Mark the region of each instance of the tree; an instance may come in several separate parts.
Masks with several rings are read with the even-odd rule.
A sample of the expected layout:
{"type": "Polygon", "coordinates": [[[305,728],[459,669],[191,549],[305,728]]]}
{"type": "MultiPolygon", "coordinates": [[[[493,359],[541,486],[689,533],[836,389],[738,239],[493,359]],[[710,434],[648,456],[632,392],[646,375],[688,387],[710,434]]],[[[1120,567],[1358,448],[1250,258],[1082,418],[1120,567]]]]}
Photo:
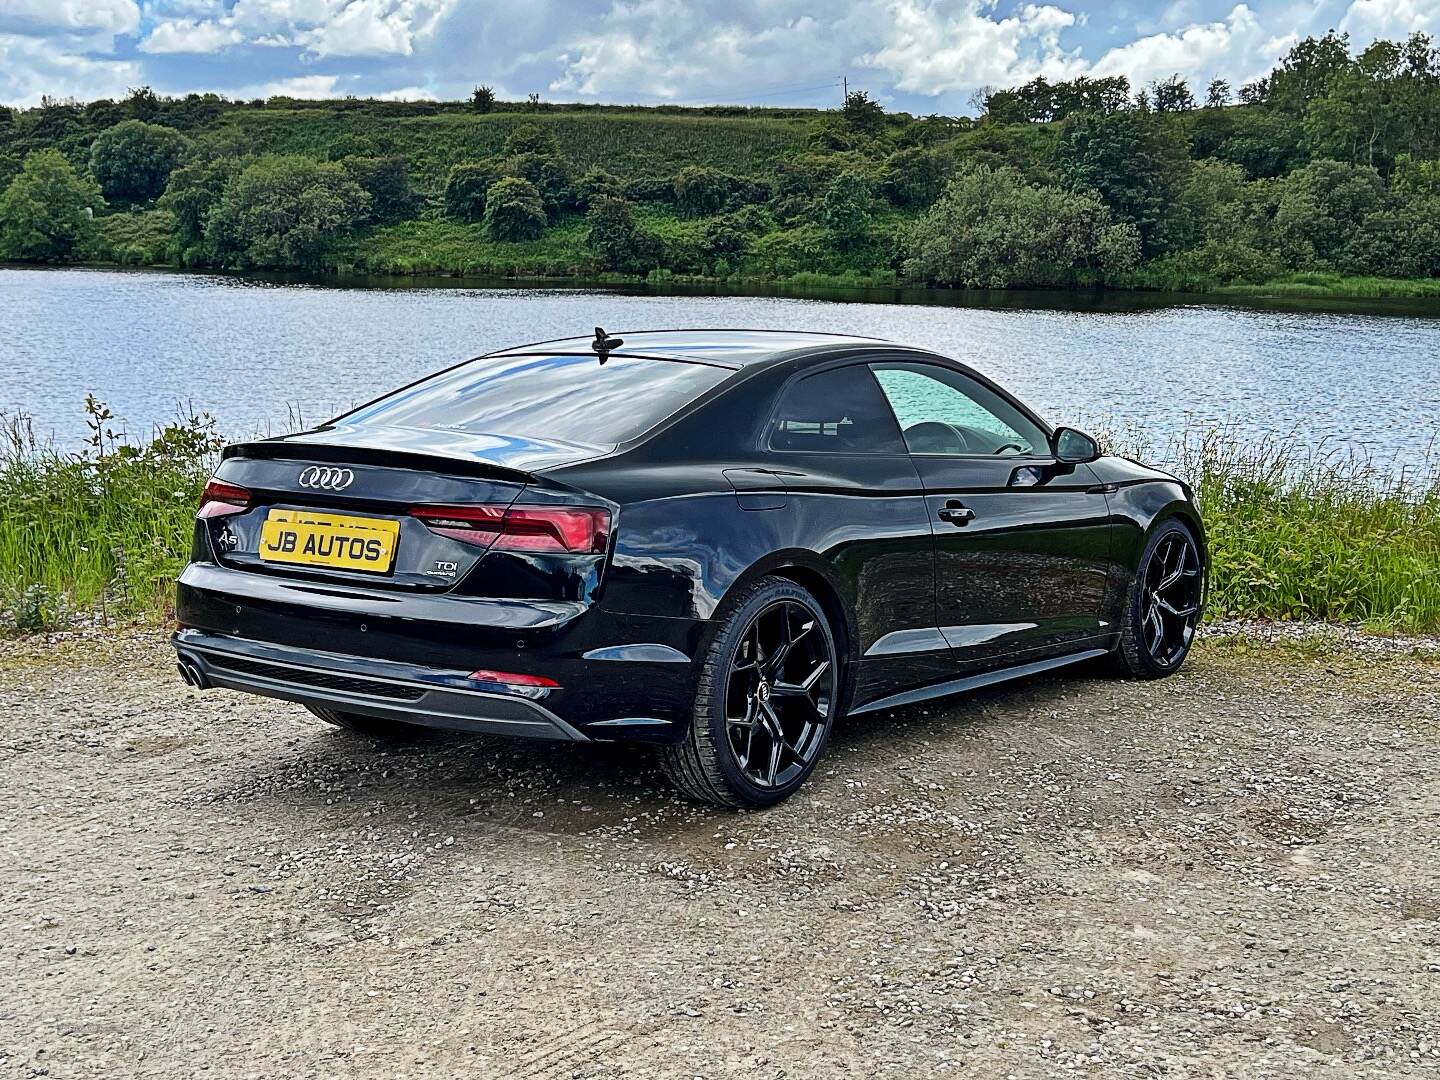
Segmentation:
{"type": "Polygon", "coordinates": [[[126,120],[102,132],[94,141],[90,155],[90,170],[108,200],[123,204],[148,204],[163,192],[170,175],[189,149],[190,141],[174,129],[138,120],[126,120]]]}
{"type": "Polygon", "coordinates": [[[230,158],[196,162],[178,168],[171,173],[166,191],[157,205],[172,214],[174,238],[182,261],[188,263],[205,263],[214,261],[216,253],[205,244],[205,232],[211,211],[219,204],[227,184],[243,167],[243,163],[230,158]]]}
{"type": "Polygon", "coordinates": [[[368,221],[380,224],[388,224],[410,217],[420,199],[412,186],[405,159],[399,156],[378,157],[362,156],[350,156],[342,159],[341,164],[348,176],[370,196],[370,210],[368,221]]]}
{"type": "Polygon", "coordinates": [[[129,89],[127,97],[123,103],[124,108],[131,118],[148,121],[152,119],[159,111],[161,107],[161,100],[148,85],[129,89]]]}
{"type": "Polygon", "coordinates": [[[642,230],[636,223],[631,205],[623,199],[608,195],[600,195],[592,200],[586,216],[585,244],[605,269],[629,273],[643,273],[653,266],[658,252],[656,239],[642,230]]]}
{"type": "Polygon", "coordinates": [[[508,156],[515,156],[523,154],[559,154],[557,139],[549,127],[533,122],[519,125],[509,133],[504,144],[504,153],[508,156]]]}
{"type": "Polygon", "coordinates": [[[1268,78],[1267,104],[1299,115],[1308,103],[1326,92],[1332,79],[1351,66],[1348,34],[1337,34],[1331,31],[1321,38],[1308,36],[1295,45],[1268,78]]]}
{"type": "Polygon", "coordinates": [[[1384,182],[1376,170],[1370,167],[1326,160],[1313,162],[1289,175],[1279,184],[1272,229],[1275,244],[1288,266],[1304,269],[1328,269],[1335,265],[1348,238],[1368,215],[1386,208],[1387,194],[1384,182]]]}
{"type": "Polygon", "coordinates": [[[1161,113],[1173,113],[1190,111],[1196,108],[1196,101],[1186,82],[1177,73],[1164,81],[1152,84],[1152,97],[1155,111],[1161,113]]]}
{"type": "Polygon", "coordinates": [[[226,261],[242,267],[295,268],[316,268],[334,244],[368,216],[371,198],[349,177],[341,164],[283,156],[263,158],[247,166],[226,188],[221,199],[209,215],[205,230],[207,244],[226,261]]]}
{"type": "Polygon", "coordinates": [[[1065,285],[1098,278],[1112,278],[1133,268],[1139,257],[1139,240],[1133,225],[1115,222],[1106,207],[1093,194],[1068,192],[1050,186],[1032,186],[1013,168],[968,167],[948,185],[940,199],[901,239],[906,276],[938,285],[994,288],[1065,285]]]}
{"type": "Polygon", "coordinates": [[[866,133],[874,133],[884,126],[884,109],[878,102],[871,99],[865,91],[857,90],[846,95],[841,111],[842,118],[847,127],[854,131],[866,133]]]}
{"type": "Polygon", "coordinates": [[[867,238],[872,215],[872,201],[869,185],[865,177],[846,171],[835,177],[825,192],[821,206],[821,219],[837,247],[843,250],[856,246],[867,238]]]}
{"type": "Polygon", "coordinates": [[[1058,167],[1071,191],[1096,191],[1118,219],[1135,224],[1148,255],[1163,249],[1162,221],[1185,171],[1188,153],[1171,126],[1152,115],[1134,112],[1101,116],[1083,113],[1070,117],[1062,126],[1056,153],[1058,167]]]}
{"type": "Polygon", "coordinates": [[[65,156],[56,149],[34,150],[26,156],[20,172],[0,196],[0,257],[21,261],[60,263],[75,261],[86,254],[96,235],[93,212],[105,205],[98,186],[90,179],[77,175],[65,156]]]}
{"type": "Polygon", "coordinates": [[[471,103],[472,111],[483,114],[492,112],[496,104],[496,96],[492,88],[487,85],[475,87],[472,92],[471,103]]]}
{"type": "Polygon", "coordinates": [[[728,185],[723,174],[702,166],[686,166],[677,173],[674,180],[675,203],[682,217],[694,218],[709,216],[722,210],[727,200],[728,185]]]}
{"type": "Polygon", "coordinates": [[[540,193],[532,182],[516,177],[505,177],[495,182],[487,193],[483,227],[490,238],[502,241],[520,241],[537,239],[543,234],[547,220],[540,193]]]}
{"type": "Polygon", "coordinates": [[[502,176],[501,166],[493,160],[486,161],[461,163],[452,167],[448,175],[444,191],[444,204],[447,215],[462,221],[479,222],[484,216],[488,189],[502,176]]]}
{"type": "Polygon", "coordinates": [[[1216,78],[1209,83],[1206,92],[1205,107],[1213,109],[1223,108],[1229,104],[1231,95],[1231,86],[1225,79],[1216,78]]]}

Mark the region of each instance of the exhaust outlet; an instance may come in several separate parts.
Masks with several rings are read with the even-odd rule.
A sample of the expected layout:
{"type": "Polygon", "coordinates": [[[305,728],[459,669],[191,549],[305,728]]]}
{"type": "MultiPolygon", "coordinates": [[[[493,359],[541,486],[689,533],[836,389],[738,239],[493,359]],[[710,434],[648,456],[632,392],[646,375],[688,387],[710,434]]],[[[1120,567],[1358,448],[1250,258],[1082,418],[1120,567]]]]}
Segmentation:
{"type": "Polygon", "coordinates": [[[190,661],[180,660],[177,664],[177,668],[182,678],[186,684],[196,689],[203,690],[210,688],[208,681],[199,667],[190,661]]]}

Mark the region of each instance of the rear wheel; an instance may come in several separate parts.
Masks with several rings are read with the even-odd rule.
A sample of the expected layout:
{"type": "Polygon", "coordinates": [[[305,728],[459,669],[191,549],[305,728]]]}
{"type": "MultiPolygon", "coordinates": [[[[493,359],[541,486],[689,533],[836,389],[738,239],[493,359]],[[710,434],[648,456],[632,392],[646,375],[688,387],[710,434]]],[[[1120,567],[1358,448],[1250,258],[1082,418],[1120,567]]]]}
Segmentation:
{"type": "Polygon", "coordinates": [[[1130,590],[1117,658],[1122,672],[1137,678],[1153,679],[1170,675],[1179,669],[1190,649],[1199,619],[1203,583],[1199,550],[1191,530],[1179,519],[1169,519],[1158,528],[1149,540],[1130,590]]]}
{"type": "Polygon", "coordinates": [[[423,726],[361,714],[339,711],[319,706],[307,705],[307,709],[317,717],[327,723],[350,732],[369,737],[399,741],[423,738],[431,734],[433,730],[423,726]]]}
{"type": "Polygon", "coordinates": [[[690,730],[683,742],[661,748],[660,763],[665,774],[682,792],[702,801],[732,807],[772,805],[789,796],[805,781],[824,751],[838,708],[840,677],[834,636],[821,606],[807,591],[785,578],[765,578],[745,590],[721,621],[703,657],[690,730]]]}

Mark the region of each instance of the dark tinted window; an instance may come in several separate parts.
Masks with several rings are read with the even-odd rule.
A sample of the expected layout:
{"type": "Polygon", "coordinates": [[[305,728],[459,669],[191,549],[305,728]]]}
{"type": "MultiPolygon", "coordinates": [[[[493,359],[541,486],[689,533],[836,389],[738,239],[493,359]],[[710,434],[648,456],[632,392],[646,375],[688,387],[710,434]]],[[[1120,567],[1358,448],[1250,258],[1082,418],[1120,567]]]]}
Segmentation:
{"type": "Polygon", "coordinates": [[[904,453],[905,449],[898,427],[884,396],[868,368],[863,365],[853,365],[811,375],[790,384],[780,402],[770,436],[771,449],[859,453],[904,453]]]}
{"type": "Polygon", "coordinates": [[[602,366],[594,356],[541,355],[481,358],[393,393],[342,418],[348,423],[459,430],[469,432],[555,440],[595,446],[613,445],[638,436],[732,374],[728,369],[682,362],[612,357],[602,366]]]}

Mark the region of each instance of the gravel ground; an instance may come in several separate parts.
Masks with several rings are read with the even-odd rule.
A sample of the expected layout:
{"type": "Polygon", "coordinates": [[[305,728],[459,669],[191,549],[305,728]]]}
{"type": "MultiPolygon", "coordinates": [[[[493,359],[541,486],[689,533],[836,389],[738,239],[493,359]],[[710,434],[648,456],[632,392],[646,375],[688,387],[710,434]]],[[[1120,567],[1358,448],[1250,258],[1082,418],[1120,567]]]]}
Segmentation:
{"type": "Polygon", "coordinates": [[[1146,685],[1080,672],[842,725],[818,774],[788,805],[739,815],[687,804],[665,790],[643,753],[446,738],[390,749],[330,731],[287,704],[183,687],[159,635],[131,634],[0,644],[0,1076],[869,1077],[885,1076],[1440,1077],[1440,662],[1402,653],[1327,652],[1237,638],[1205,643],[1181,677],[1146,685]]]}

